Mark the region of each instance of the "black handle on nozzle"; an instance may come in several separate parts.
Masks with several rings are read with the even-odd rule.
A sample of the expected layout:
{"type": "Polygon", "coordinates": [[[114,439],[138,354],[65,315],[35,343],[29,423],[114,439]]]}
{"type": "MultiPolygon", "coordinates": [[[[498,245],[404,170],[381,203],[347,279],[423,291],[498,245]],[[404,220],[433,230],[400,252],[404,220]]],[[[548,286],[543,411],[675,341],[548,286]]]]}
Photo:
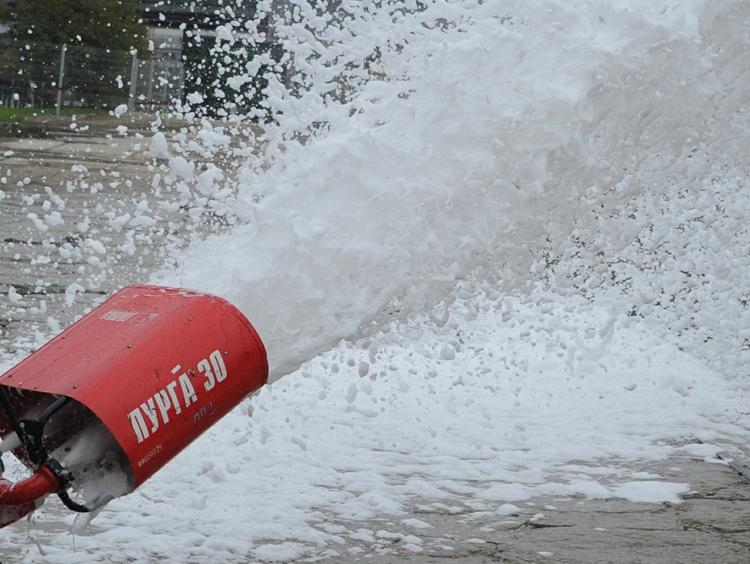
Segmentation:
{"type": "Polygon", "coordinates": [[[67,489],[73,480],[72,474],[56,460],[50,457],[45,464],[55,475],[60,481],[61,487],[57,494],[64,505],[70,510],[81,513],[86,513],[92,511],[92,510],[85,506],[74,501],[67,492],[67,489]]]}
{"type": "Polygon", "coordinates": [[[64,505],[70,510],[83,513],[92,511],[89,508],[74,501],[68,493],[67,489],[73,480],[72,474],[55,459],[49,457],[43,439],[43,435],[44,429],[49,419],[57,413],[71,401],[69,397],[61,396],[47,407],[37,420],[33,421],[24,420],[20,422],[22,426],[30,423],[35,432],[30,435],[35,442],[35,446],[39,460],[44,460],[44,464],[53,471],[60,481],[61,487],[57,494],[64,505]]]}
{"type": "Polygon", "coordinates": [[[45,463],[49,457],[44,440],[44,430],[49,420],[72,400],[65,396],[60,396],[51,404],[47,407],[37,419],[27,419],[19,420],[18,424],[24,435],[18,435],[23,442],[30,460],[36,465],[40,465],[45,463]]]}
{"type": "Polygon", "coordinates": [[[44,441],[44,430],[48,421],[71,401],[67,396],[60,396],[46,408],[37,419],[18,419],[10,401],[7,390],[4,386],[0,386],[0,405],[5,413],[11,428],[17,435],[22,444],[30,462],[37,466],[44,464],[47,459],[48,455],[44,441]]]}
{"type": "MultiPolygon", "coordinates": [[[[37,419],[30,419],[18,420],[5,388],[0,385],[0,404],[8,419],[11,428],[18,436],[30,462],[38,466],[45,465],[53,472],[60,482],[61,488],[57,493],[64,505],[73,511],[80,512],[90,512],[90,509],[72,500],[68,494],[67,489],[72,481],[72,474],[56,460],[49,457],[44,440],[44,429],[50,418],[66,406],[71,400],[65,396],[61,396],[48,406],[37,419]]],[[[4,466],[0,456],[0,474],[4,473],[4,466]]]]}

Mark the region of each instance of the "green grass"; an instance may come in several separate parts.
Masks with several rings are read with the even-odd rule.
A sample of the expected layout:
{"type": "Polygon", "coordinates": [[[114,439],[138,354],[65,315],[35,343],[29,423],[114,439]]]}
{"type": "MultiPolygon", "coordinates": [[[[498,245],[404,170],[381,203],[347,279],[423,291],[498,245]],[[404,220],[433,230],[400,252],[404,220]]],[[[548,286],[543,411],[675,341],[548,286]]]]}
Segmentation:
{"type": "MultiPolygon", "coordinates": [[[[5,122],[21,122],[33,117],[40,115],[55,115],[55,108],[13,108],[0,106],[0,123],[5,122]]],[[[62,108],[61,115],[67,116],[88,114],[100,112],[101,110],[82,108],[62,108]]]]}

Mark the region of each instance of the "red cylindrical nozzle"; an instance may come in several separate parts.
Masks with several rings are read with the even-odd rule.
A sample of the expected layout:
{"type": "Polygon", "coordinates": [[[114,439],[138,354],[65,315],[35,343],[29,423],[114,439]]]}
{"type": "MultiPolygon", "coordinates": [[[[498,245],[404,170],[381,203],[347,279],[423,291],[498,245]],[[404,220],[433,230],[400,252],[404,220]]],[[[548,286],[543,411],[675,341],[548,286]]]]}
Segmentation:
{"type": "Polygon", "coordinates": [[[45,495],[58,491],[61,486],[59,479],[48,466],[41,466],[32,476],[17,483],[13,483],[0,477],[0,505],[18,505],[35,500],[45,495]]]}

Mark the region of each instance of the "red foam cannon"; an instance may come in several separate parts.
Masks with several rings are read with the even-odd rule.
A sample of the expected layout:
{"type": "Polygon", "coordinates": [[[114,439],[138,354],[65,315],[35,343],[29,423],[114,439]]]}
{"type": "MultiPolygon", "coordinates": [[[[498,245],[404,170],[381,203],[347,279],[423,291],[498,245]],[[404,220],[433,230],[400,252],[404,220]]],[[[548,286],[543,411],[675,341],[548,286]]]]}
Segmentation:
{"type": "Polygon", "coordinates": [[[181,289],[152,286],[127,286],[0,377],[0,452],[10,451],[34,474],[16,484],[0,477],[0,527],[18,520],[40,506],[48,494],[57,493],[65,505],[73,511],[85,512],[95,510],[114,498],[132,492],[228,412],[267,382],[268,368],[265,348],[254,328],[239,310],[221,298],[181,289]]]}

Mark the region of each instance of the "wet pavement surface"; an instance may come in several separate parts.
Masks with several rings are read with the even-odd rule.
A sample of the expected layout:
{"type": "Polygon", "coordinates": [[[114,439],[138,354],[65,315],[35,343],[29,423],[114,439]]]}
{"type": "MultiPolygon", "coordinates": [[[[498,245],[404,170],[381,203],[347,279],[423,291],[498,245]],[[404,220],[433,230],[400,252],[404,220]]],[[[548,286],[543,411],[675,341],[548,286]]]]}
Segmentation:
{"type": "Polygon", "coordinates": [[[147,210],[139,216],[155,223],[150,228],[139,225],[137,231],[129,225],[137,215],[153,176],[145,152],[148,142],[140,134],[136,136],[104,138],[70,137],[51,139],[1,139],[0,145],[0,289],[6,297],[0,301],[0,338],[5,343],[4,352],[15,354],[14,345],[20,342],[22,350],[30,349],[59,326],[64,327],[113,290],[132,280],[145,280],[164,256],[150,244],[150,236],[163,236],[173,227],[163,210],[147,210]],[[128,215],[132,217],[127,221],[118,221],[128,215]]]}
{"type": "MultiPolygon", "coordinates": [[[[115,220],[126,215],[136,218],[154,172],[145,156],[146,136],[108,137],[73,136],[41,139],[0,139],[0,291],[7,295],[0,301],[0,352],[8,356],[32,349],[125,282],[145,279],[163,261],[164,255],[150,243],[150,238],[167,238],[180,229],[180,218],[172,212],[148,210],[154,225],[135,231],[115,220]],[[20,351],[9,343],[19,343],[20,351]],[[64,206],[56,196],[64,197],[64,206]]],[[[517,503],[517,511],[503,516],[468,510],[466,504],[452,506],[425,500],[414,503],[410,514],[345,525],[348,530],[359,527],[361,534],[330,550],[322,550],[314,561],[335,563],[359,560],[381,563],[458,561],[464,563],[505,562],[750,562],[750,481],[722,462],[683,455],[666,461],[626,465],[629,470],[658,474],[661,480],[690,484],[690,491],[679,504],[650,504],[613,500],[550,497],[517,503]],[[417,525],[411,536],[405,520],[417,525]]],[[[35,532],[35,542],[42,544],[59,530],[35,532]]],[[[53,499],[46,511],[62,511],[53,499]]],[[[13,562],[13,557],[3,555],[2,562],[13,562]]],[[[83,534],[95,534],[95,524],[83,534]]]]}
{"type": "MultiPolygon", "coordinates": [[[[491,516],[482,511],[468,512],[428,503],[415,505],[412,516],[430,526],[413,530],[422,542],[410,546],[407,539],[377,532],[403,530],[402,520],[386,519],[379,523],[363,523],[363,528],[375,539],[370,542],[360,542],[349,548],[349,555],[376,563],[424,562],[435,563],[448,560],[469,564],[500,562],[558,562],[573,563],[636,562],[648,563],[703,562],[743,563],[750,561],[750,483],[726,466],[683,457],[645,465],[628,465],[629,469],[637,469],[657,474],[665,481],[689,483],[691,489],[679,504],[635,503],[617,499],[599,500],[557,497],[539,498],[516,505],[520,510],[504,517],[491,516]]],[[[322,561],[333,563],[343,562],[340,556],[322,561]]]]}

